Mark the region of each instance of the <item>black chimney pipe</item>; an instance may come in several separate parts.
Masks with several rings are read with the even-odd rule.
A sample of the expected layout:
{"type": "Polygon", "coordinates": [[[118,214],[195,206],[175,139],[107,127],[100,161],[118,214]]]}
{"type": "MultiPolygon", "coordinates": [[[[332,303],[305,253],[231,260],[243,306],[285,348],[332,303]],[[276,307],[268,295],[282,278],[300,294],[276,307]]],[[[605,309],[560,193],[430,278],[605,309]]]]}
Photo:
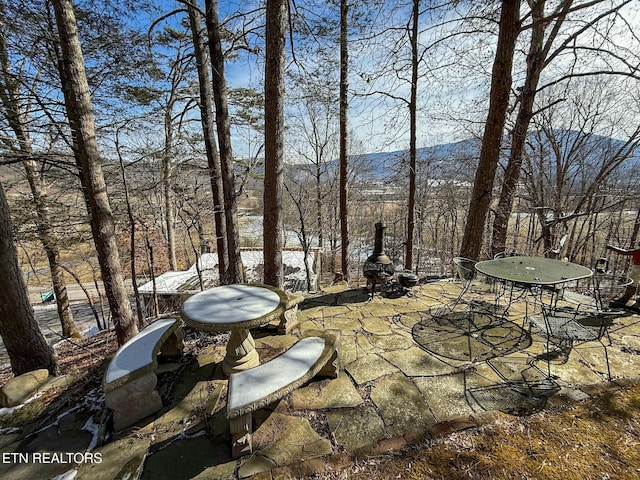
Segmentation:
{"type": "Polygon", "coordinates": [[[368,261],[379,264],[390,264],[391,261],[384,251],[384,237],[386,226],[383,222],[379,222],[375,224],[375,238],[374,249],[373,254],[369,257],[368,261]]]}

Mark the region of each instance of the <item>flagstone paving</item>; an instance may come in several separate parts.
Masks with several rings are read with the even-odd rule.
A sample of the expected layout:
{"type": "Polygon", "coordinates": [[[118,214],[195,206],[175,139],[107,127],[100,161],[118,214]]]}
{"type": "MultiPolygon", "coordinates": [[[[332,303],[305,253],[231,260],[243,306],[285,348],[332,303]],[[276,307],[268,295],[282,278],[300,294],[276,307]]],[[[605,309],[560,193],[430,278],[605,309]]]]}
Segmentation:
{"type": "Polygon", "coordinates": [[[385,437],[385,427],[383,421],[374,408],[370,406],[363,406],[361,407],[344,410],[328,411],[326,415],[329,427],[337,445],[351,451],[357,450],[374,444],[385,437]]]}
{"type": "Polygon", "coordinates": [[[293,408],[298,410],[313,409],[330,409],[356,407],[362,404],[363,400],[349,377],[344,373],[340,373],[337,379],[332,381],[316,382],[309,386],[298,389],[292,393],[293,408]]]}
{"type": "MultiPolygon", "coordinates": [[[[120,433],[109,432],[104,404],[100,404],[102,424],[92,430],[80,413],[39,431],[26,429],[0,435],[0,454],[25,451],[90,451],[101,455],[101,462],[58,465],[0,463],[0,478],[47,478],[75,468],[77,479],[178,479],[293,478],[322,469],[327,456],[342,453],[372,454],[400,448],[420,438],[444,434],[498,418],[491,411],[522,415],[543,407],[586,398],[601,384],[611,389],[631,378],[636,382],[640,364],[640,316],[619,318],[610,332],[611,341],[575,343],[567,355],[545,362],[546,338],[524,321],[524,304],[515,304],[507,319],[486,312],[470,318],[466,304],[458,304],[454,310],[439,308],[456,300],[461,286],[458,282],[442,281],[417,286],[407,295],[392,299],[377,295],[371,300],[364,288],[330,287],[299,304],[298,325],[290,335],[278,335],[275,327],[254,331],[255,344],[263,362],[285,352],[302,337],[329,329],[338,334],[337,345],[340,373],[336,379],[315,380],[254,414],[253,455],[233,460],[226,408],[227,381],[218,368],[224,354],[224,341],[202,347],[195,341],[182,362],[160,366],[158,387],[166,407],[155,415],[120,433]],[[605,344],[614,383],[607,382],[605,344]]],[[[487,284],[465,295],[475,296],[477,308],[494,308],[494,299],[487,284]]]]}

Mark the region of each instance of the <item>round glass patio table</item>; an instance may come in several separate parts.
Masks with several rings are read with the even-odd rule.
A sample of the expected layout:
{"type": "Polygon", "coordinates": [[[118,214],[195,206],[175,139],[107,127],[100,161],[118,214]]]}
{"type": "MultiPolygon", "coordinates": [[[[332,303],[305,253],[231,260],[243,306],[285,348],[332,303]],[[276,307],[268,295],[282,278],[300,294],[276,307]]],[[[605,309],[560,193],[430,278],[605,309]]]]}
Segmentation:
{"type": "Polygon", "coordinates": [[[186,324],[200,330],[216,332],[227,331],[231,332],[222,366],[226,375],[248,369],[259,365],[259,357],[255,347],[255,343],[249,329],[264,325],[277,318],[285,311],[287,300],[286,294],[282,291],[270,286],[255,284],[236,284],[217,287],[200,292],[187,299],[182,306],[181,315],[186,324]]]}
{"type": "MultiPolygon", "coordinates": [[[[512,287],[509,296],[509,301],[506,309],[507,313],[513,299],[513,290],[515,286],[524,287],[527,292],[529,287],[540,286],[553,286],[593,276],[593,270],[578,264],[543,257],[513,256],[478,262],[474,268],[479,272],[487,276],[510,283],[512,287]]],[[[551,305],[554,305],[558,296],[552,291],[551,305]]],[[[528,302],[526,306],[525,319],[528,314],[528,302]]]]}
{"type": "Polygon", "coordinates": [[[592,270],[579,264],[541,257],[513,256],[479,262],[475,264],[475,269],[479,272],[490,277],[518,284],[535,285],[543,286],[560,284],[589,277],[593,274],[592,270]]]}

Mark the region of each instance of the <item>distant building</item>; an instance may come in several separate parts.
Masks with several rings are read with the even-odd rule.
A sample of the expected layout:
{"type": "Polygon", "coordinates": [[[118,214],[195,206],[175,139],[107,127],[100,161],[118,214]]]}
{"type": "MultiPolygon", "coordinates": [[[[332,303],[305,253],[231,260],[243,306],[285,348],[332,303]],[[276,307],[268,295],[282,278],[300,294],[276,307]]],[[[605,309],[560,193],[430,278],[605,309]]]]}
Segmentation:
{"type": "MultiPolygon", "coordinates": [[[[145,318],[155,318],[154,297],[154,289],[158,307],[158,315],[178,312],[183,300],[204,289],[219,285],[218,256],[214,253],[206,253],[201,255],[196,264],[185,271],[170,271],[156,277],[155,281],[150,281],[139,287],[145,318]]],[[[285,283],[284,287],[286,292],[307,292],[307,276],[304,260],[304,252],[300,250],[286,250],[282,252],[285,283]]],[[[264,267],[262,250],[241,250],[241,258],[246,271],[247,283],[262,283],[264,267]]],[[[308,261],[311,287],[311,291],[317,291],[320,287],[319,282],[321,269],[319,249],[315,248],[310,251],[308,261]]]]}

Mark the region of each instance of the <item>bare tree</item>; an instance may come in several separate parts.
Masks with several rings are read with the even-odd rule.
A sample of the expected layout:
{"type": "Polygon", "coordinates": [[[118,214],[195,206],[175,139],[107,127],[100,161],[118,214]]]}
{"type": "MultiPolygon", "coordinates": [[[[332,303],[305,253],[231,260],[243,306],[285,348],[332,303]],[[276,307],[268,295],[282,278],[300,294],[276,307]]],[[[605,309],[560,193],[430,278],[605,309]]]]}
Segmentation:
{"type": "Polygon", "coordinates": [[[167,243],[167,253],[170,270],[177,270],[175,229],[176,219],[175,194],[173,186],[175,181],[175,153],[174,149],[175,125],[174,120],[175,110],[180,99],[180,87],[184,80],[185,70],[188,66],[181,52],[184,40],[183,35],[172,29],[168,29],[164,36],[166,44],[175,39],[179,40],[176,48],[175,57],[169,60],[169,70],[167,80],[169,84],[163,117],[164,135],[164,146],[161,154],[162,180],[162,187],[164,195],[164,219],[167,243]]]}
{"type": "Polygon", "coordinates": [[[491,87],[488,112],[479,160],[469,207],[461,249],[461,255],[470,258],[478,258],[481,250],[486,217],[488,212],[499,158],[500,149],[506,117],[512,80],[512,68],[514,52],[520,27],[520,0],[506,0],[502,2],[498,39],[492,73],[491,87]]]}
{"type": "Polygon", "coordinates": [[[222,48],[221,29],[219,18],[217,0],[206,0],[206,22],[208,34],[212,74],[213,93],[216,113],[216,122],[224,192],[224,202],[228,252],[229,258],[227,276],[221,279],[223,283],[236,283],[245,281],[245,274],[240,253],[239,242],[239,234],[237,222],[237,203],[231,143],[230,122],[227,98],[229,93],[225,77],[225,56],[222,48]]]}
{"type": "Polygon", "coordinates": [[[328,178],[331,172],[330,162],[337,157],[338,124],[338,102],[333,75],[331,59],[326,57],[320,52],[322,60],[318,66],[310,71],[305,71],[299,76],[293,75],[293,101],[294,107],[289,114],[289,123],[292,134],[288,136],[287,140],[300,163],[296,166],[313,178],[315,210],[315,228],[312,230],[313,223],[308,224],[310,231],[315,231],[319,248],[324,247],[327,239],[327,219],[329,206],[326,201],[332,190],[332,179],[328,178]]]}
{"type": "Polygon", "coordinates": [[[187,0],[188,11],[194,46],[194,51],[198,73],[199,85],[201,119],[213,198],[217,253],[220,278],[226,278],[228,255],[226,226],[224,216],[224,191],[220,158],[215,139],[215,132],[213,112],[213,100],[209,70],[211,66],[205,47],[205,40],[202,25],[203,20],[195,0],[187,0]]]}
{"type": "MultiPolygon", "coordinates": [[[[584,3],[577,3],[572,0],[565,0],[559,3],[553,11],[545,13],[546,0],[531,1],[530,25],[524,29],[531,29],[530,43],[526,61],[527,68],[523,86],[519,89],[518,100],[519,104],[517,116],[511,134],[511,146],[493,226],[491,248],[493,254],[504,251],[509,220],[511,215],[522,163],[522,158],[530,122],[534,115],[534,105],[537,92],[546,86],[538,87],[542,72],[565,51],[573,52],[575,58],[581,57],[581,62],[588,62],[594,53],[608,58],[608,70],[594,72],[595,75],[611,75],[634,76],[637,69],[637,57],[635,62],[630,62],[619,54],[609,50],[608,43],[614,43],[612,38],[605,38],[599,48],[579,48],[579,38],[595,31],[598,38],[603,31],[597,27],[603,21],[613,22],[621,9],[630,3],[629,0],[615,3],[602,11],[594,8],[606,2],[591,1],[584,3]],[[592,18],[579,18],[579,28],[573,28],[553,51],[552,47],[562,32],[562,26],[566,24],[570,15],[583,10],[596,10],[592,18]]],[[[580,71],[572,67],[576,74],[580,71]]],[[[547,81],[553,83],[558,79],[547,81]]]]}
{"type": "Polygon", "coordinates": [[[417,102],[418,80],[418,68],[419,56],[418,45],[420,6],[420,0],[413,0],[412,21],[409,33],[411,48],[411,89],[409,105],[410,117],[410,140],[409,163],[409,184],[407,222],[407,232],[405,250],[405,268],[412,269],[413,265],[414,232],[415,226],[416,182],[417,134],[417,102]]]}
{"type": "Polygon", "coordinates": [[[296,234],[302,248],[304,256],[303,260],[305,265],[306,285],[307,291],[312,291],[311,274],[309,263],[309,255],[311,247],[312,238],[309,234],[306,223],[307,215],[305,211],[305,205],[309,205],[309,186],[307,181],[296,181],[293,177],[284,181],[284,188],[287,192],[289,197],[294,205],[299,226],[296,230],[296,234]]]}
{"type": "Polygon", "coordinates": [[[96,138],[94,118],[84,64],[72,2],[68,0],[52,0],[60,39],[61,57],[58,64],[67,114],[73,137],[74,153],[90,218],[91,227],[100,265],[101,273],[114,322],[118,343],[122,344],[137,333],[138,329],[133,318],[129,298],[125,288],[116,239],[115,226],[103,174],[96,138]]]}
{"type": "Polygon", "coordinates": [[[266,48],[265,71],[265,157],[263,238],[264,252],[264,283],[281,288],[284,283],[284,277],[282,259],[283,237],[283,211],[284,125],[284,83],[285,61],[285,38],[288,13],[288,0],[266,0],[266,48]]]}
{"type": "Polygon", "coordinates": [[[339,202],[339,209],[341,240],[341,267],[344,280],[349,280],[349,263],[348,259],[349,251],[348,201],[348,157],[349,153],[348,134],[348,71],[349,67],[348,48],[348,31],[349,5],[348,0],[340,0],[340,91],[339,96],[340,110],[339,114],[340,134],[339,202]]]}
{"type": "MultiPolygon", "coordinates": [[[[568,234],[568,238],[562,254],[573,258],[586,246],[585,240],[592,238],[598,226],[592,221],[600,212],[622,209],[626,198],[624,191],[633,191],[637,186],[635,180],[631,183],[625,181],[625,177],[634,178],[628,173],[622,173],[630,158],[634,157],[640,144],[640,130],[633,118],[625,120],[620,108],[624,102],[631,111],[637,111],[637,105],[628,104],[628,97],[615,99],[604,91],[597,95],[597,81],[574,84],[574,96],[563,103],[547,109],[533,120],[537,130],[532,134],[524,159],[523,197],[531,206],[539,220],[540,234],[535,240],[541,243],[544,254],[551,255],[559,242],[559,237],[568,234]],[[622,125],[627,124],[626,139],[618,139],[596,134],[597,130],[604,133],[610,121],[620,137],[623,131],[622,125]],[[582,218],[592,223],[588,230],[580,232],[577,221],[582,218]],[[601,112],[619,112],[612,118],[608,118],[601,112]]],[[[592,258],[584,258],[590,263],[592,258]]]]}
{"type": "Polygon", "coordinates": [[[128,220],[129,220],[130,235],[129,239],[130,251],[130,267],[132,284],[134,291],[134,299],[136,307],[137,320],[139,329],[144,328],[144,313],[138,286],[137,273],[136,250],[136,222],[131,204],[128,184],[125,169],[125,165],[120,142],[120,129],[117,129],[115,137],[115,149],[118,156],[121,174],[128,220]]]}
{"type": "Polygon", "coordinates": [[[64,337],[69,337],[78,333],[70,306],[64,276],[64,272],[60,265],[60,254],[53,233],[47,205],[45,187],[38,171],[37,164],[33,157],[33,153],[28,115],[22,101],[21,89],[19,81],[12,73],[5,34],[5,21],[4,4],[0,1],[0,66],[1,70],[0,85],[0,105],[10,127],[14,132],[16,140],[16,146],[7,138],[3,141],[11,147],[16,149],[23,162],[27,179],[31,192],[36,213],[36,222],[38,236],[48,259],[55,299],[64,337]]]}

